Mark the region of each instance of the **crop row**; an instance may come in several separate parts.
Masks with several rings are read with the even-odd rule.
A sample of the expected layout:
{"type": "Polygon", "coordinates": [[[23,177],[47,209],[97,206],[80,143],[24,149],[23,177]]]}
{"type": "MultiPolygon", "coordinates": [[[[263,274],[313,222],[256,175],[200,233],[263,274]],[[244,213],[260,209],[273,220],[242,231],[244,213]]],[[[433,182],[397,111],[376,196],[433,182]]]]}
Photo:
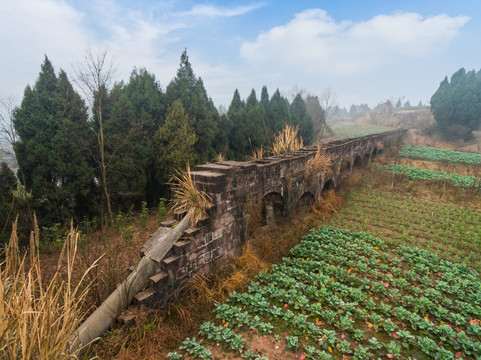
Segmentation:
{"type": "Polygon", "coordinates": [[[399,174],[411,180],[422,180],[426,181],[437,180],[445,180],[450,182],[455,186],[466,188],[471,187],[481,188],[481,179],[477,178],[473,176],[466,176],[460,175],[456,173],[451,173],[439,171],[406,166],[404,165],[396,165],[396,168],[393,164],[388,164],[383,166],[391,172],[393,172],[395,167],[396,174],[399,174]]]}
{"type": "MultiPolygon", "coordinates": [[[[261,357],[251,352],[244,338],[234,331],[254,331],[260,334],[270,334],[278,339],[283,334],[287,350],[301,351],[310,359],[328,359],[348,356],[354,359],[389,358],[418,358],[423,354],[436,359],[481,358],[481,284],[478,273],[464,265],[452,263],[422,250],[403,247],[392,249],[382,241],[367,235],[334,228],[322,228],[317,231],[311,231],[283,262],[258,275],[256,281],[251,283],[245,293],[232,293],[226,303],[216,306],[216,317],[222,324],[204,323],[199,335],[213,346],[217,344],[227,350],[238,352],[242,358],[261,357]]],[[[199,340],[194,347],[191,338],[179,348],[192,357],[202,358],[207,351],[199,340]],[[202,355],[194,356],[197,350],[202,355]],[[188,346],[196,350],[188,351],[188,346]]],[[[181,359],[182,355],[172,353],[170,359],[181,359]]]]}
{"type": "Polygon", "coordinates": [[[444,150],[432,147],[406,145],[400,152],[400,156],[407,158],[415,159],[419,159],[431,161],[446,161],[454,163],[477,164],[481,164],[481,154],[473,153],[468,153],[448,150],[444,150]]]}
{"type": "Polygon", "coordinates": [[[357,190],[348,197],[346,204],[340,212],[338,217],[332,219],[331,224],[340,227],[345,227],[358,231],[365,231],[382,238],[389,244],[397,246],[404,245],[421,247],[447,259],[465,263],[481,271],[481,259],[478,254],[481,247],[481,212],[468,206],[462,207],[456,204],[439,202],[435,203],[421,198],[408,195],[395,195],[379,190],[357,190]]]}

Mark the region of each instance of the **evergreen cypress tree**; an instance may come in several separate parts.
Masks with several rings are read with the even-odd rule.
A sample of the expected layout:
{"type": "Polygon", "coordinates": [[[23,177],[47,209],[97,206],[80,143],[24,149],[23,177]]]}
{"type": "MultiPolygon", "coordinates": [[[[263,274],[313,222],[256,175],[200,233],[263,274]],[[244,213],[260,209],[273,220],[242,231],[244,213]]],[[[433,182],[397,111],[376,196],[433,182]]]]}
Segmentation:
{"type": "Polygon", "coordinates": [[[252,89],[251,93],[247,99],[245,111],[246,115],[246,131],[247,135],[250,140],[250,145],[254,148],[258,148],[266,143],[267,137],[267,133],[266,126],[264,120],[264,110],[261,104],[257,100],[255,91],[256,90],[252,89]]]}
{"type": "Polygon", "coordinates": [[[115,85],[110,92],[104,99],[104,112],[103,116],[105,140],[105,157],[107,161],[107,180],[111,195],[113,209],[120,210],[125,210],[134,205],[140,205],[141,201],[145,200],[145,193],[147,178],[145,172],[148,162],[148,153],[144,140],[142,123],[134,114],[131,103],[124,90],[124,85],[120,83],[115,85]]]}
{"type": "Polygon", "coordinates": [[[431,99],[431,110],[441,132],[445,138],[453,140],[462,139],[467,140],[472,138],[472,131],[478,129],[481,124],[481,80],[479,74],[474,71],[467,72],[462,68],[453,74],[449,82],[447,77],[441,82],[439,87],[433,95],[431,99]]]}
{"type": "Polygon", "coordinates": [[[88,141],[87,126],[87,114],[85,104],[77,93],[73,89],[65,73],[61,70],[58,79],[50,60],[46,56],[38,78],[33,88],[27,86],[21,106],[16,110],[13,120],[19,140],[14,146],[19,164],[24,176],[26,191],[31,191],[33,206],[40,221],[45,225],[51,225],[55,222],[67,220],[76,215],[81,216],[87,213],[88,203],[82,202],[91,199],[93,173],[87,155],[74,140],[88,141]]]}
{"type": "Polygon", "coordinates": [[[291,124],[299,126],[299,134],[303,139],[305,145],[309,145],[312,141],[314,134],[314,128],[312,120],[307,111],[305,102],[300,94],[297,94],[290,106],[290,112],[291,124]]]}
{"type": "Polygon", "coordinates": [[[136,138],[131,140],[138,141],[135,145],[139,160],[143,167],[142,173],[141,177],[146,179],[145,189],[136,189],[145,193],[145,198],[150,206],[157,203],[160,197],[164,196],[161,191],[164,184],[160,184],[155,172],[155,154],[153,142],[154,135],[158,128],[163,125],[166,111],[166,99],[160,84],[156,79],[155,75],[150,73],[144,69],[134,69],[131,74],[129,81],[122,90],[130,103],[131,114],[133,117],[129,123],[136,124],[141,132],[136,138]]]}
{"type": "Polygon", "coordinates": [[[158,177],[164,185],[164,186],[176,170],[185,169],[186,164],[191,163],[195,160],[195,149],[196,137],[192,119],[185,112],[181,100],[179,99],[169,106],[167,112],[165,122],[157,131],[154,138],[154,148],[157,155],[156,160],[156,172],[158,177]]]}
{"type": "Polygon", "coordinates": [[[87,109],[79,94],[74,90],[65,72],[61,70],[58,77],[57,98],[58,109],[56,115],[59,126],[56,134],[52,139],[52,155],[55,165],[55,174],[57,181],[55,196],[59,214],[63,220],[73,217],[79,220],[93,211],[95,197],[94,174],[94,165],[86,148],[91,144],[92,136],[88,129],[88,120],[87,109]]]}
{"type": "Polygon", "coordinates": [[[196,78],[191,66],[186,49],[181,56],[180,66],[178,70],[175,78],[171,81],[166,90],[167,104],[171,105],[177,100],[181,100],[186,113],[194,122],[194,127],[197,141],[195,145],[196,153],[198,155],[197,162],[203,162],[207,161],[215,155],[215,151],[213,147],[213,141],[217,132],[217,125],[218,115],[217,110],[208,97],[201,78],[196,78]]]}
{"type": "Polygon", "coordinates": [[[281,95],[278,88],[273,95],[269,103],[269,112],[268,123],[266,124],[268,131],[269,135],[272,136],[280,131],[288,124],[290,124],[289,103],[286,98],[281,95]]]}
{"type": "Polygon", "coordinates": [[[229,139],[230,146],[236,158],[240,158],[245,154],[249,148],[249,144],[248,131],[246,121],[246,114],[245,103],[241,100],[240,95],[237,88],[234,93],[233,98],[230,105],[228,110],[227,115],[231,124],[231,131],[229,139]]]}

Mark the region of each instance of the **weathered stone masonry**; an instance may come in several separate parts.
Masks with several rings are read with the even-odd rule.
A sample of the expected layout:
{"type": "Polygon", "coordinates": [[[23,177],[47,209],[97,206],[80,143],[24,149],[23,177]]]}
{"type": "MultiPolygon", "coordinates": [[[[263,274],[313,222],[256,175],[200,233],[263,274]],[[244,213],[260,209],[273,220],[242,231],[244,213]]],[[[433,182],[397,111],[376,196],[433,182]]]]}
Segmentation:
{"type": "MultiPolygon", "coordinates": [[[[225,259],[240,254],[246,241],[249,213],[254,204],[261,202],[264,223],[269,223],[281,217],[289,217],[298,205],[312,202],[326,188],[331,188],[338,185],[342,176],[348,176],[355,167],[367,163],[384,148],[394,145],[398,136],[397,130],[351,139],[333,141],[323,144],[333,161],[332,175],[328,176],[324,173],[312,174],[307,169],[307,161],[314,157],[317,150],[316,146],[305,147],[299,151],[281,156],[275,156],[253,161],[245,162],[228,161],[197,166],[192,173],[193,179],[197,187],[203,190],[212,198],[214,205],[209,211],[209,217],[200,221],[195,228],[188,229],[159,264],[159,272],[150,279],[148,288],[135,297],[137,303],[150,307],[167,304],[171,299],[173,291],[182,281],[196,272],[209,273],[214,262],[219,259],[225,259]]],[[[164,226],[170,226],[172,222],[165,222],[164,226]]]]}

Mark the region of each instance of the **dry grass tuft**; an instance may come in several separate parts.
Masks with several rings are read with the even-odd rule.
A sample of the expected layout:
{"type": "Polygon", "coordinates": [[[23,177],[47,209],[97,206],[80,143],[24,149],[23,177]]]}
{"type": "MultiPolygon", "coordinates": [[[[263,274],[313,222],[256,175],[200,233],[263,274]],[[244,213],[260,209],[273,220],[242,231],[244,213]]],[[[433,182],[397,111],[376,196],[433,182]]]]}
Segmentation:
{"type": "Polygon", "coordinates": [[[254,160],[262,159],[264,156],[264,150],[262,144],[260,148],[253,149],[252,155],[251,159],[254,160]]]}
{"type": "Polygon", "coordinates": [[[272,146],[272,153],[277,156],[289,153],[298,150],[303,147],[303,139],[298,137],[298,126],[286,125],[274,138],[272,146]]]}
{"type": "Polygon", "coordinates": [[[263,199],[259,198],[255,200],[248,200],[244,206],[244,211],[248,214],[247,231],[248,236],[254,236],[257,229],[262,226],[263,218],[262,210],[263,206],[262,200],[263,199]]]}
{"type": "Polygon", "coordinates": [[[376,144],[377,151],[383,150],[384,148],[384,144],[380,141],[379,140],[376,144]]]}
{"type": "Polygon", "coordinates": [[[79,233],[71,228],[59,258],[57,269],[52,278],[48,282],[43,281],[38,249],[39,243],[39,233],[35,219],[35,229],[30,238],[29,265],[26,264],[26,254],[21,259],[16,231],[18,222],[14,222],[11,238],[5,252],[5,261],[1,264],[0,283],[0,336],[0,359],[68,359],[75,358],[78,352],[70,353],[69,339],[78,327],[85,313],[82,309],[89,287],[83,284],[86,274],[84,273],[80,282],[74,287],[72,283],[79,233]],[[60,274],[61,267],[66,272],[64,279],[60,274]]]}
{"type": "Polygon", "coordinates": [[[319,145],[318,144],[316,155],[312,158],[308,160],[307,165],[308,172],[312,175],[324,172],[328,175],[332,174],[332,159],[329,154],[327,154],[326,150],[319,145]]]}
{"type": "Polygon", "coordinates": [[[206,193],[197,189],[194,184],[191,175],[190,167],[188,164],[185,172],[177,171],[177,175],[173,176],[171,182],[174,182],[172,202],[173,205],[171,211],[174,212],[185,213],[191,216],[191,225],[194,226],[201,219],[207,216],[207,209],[212,206],[212,200],[206,193]]]}
{"type": "Polygon", "coordinates": [[[198,305],[201,305],[206,308],[210,308],[213,304],[224,302],[231,292],[241,290],[252,278],[256,274],[263,270],[266,266],[265,262],[255,253],[249,245],[244,248],[241,256],[231,259],[233,260],[220,269],[211,276],[207,276],[200,274],[196,274],[189,280],[188,287],[188,297],[198,305]]]}
{"type": "Polygon", "coordinates": [[[343,199],[336,194],[334,190],[330,190],[322,193],[316,200],[312,208],[312,212],[316,215],[323,219],[328,219],[333,215],[337,213],[337,209],[341,208],[343,204],[343,199]]]}
{"type": "Polygon", "coordinates": [[[221,153],[217,154],[217,155],[215,159],[216,162],[224,162],[225,160],[225,156],[221,153]]]}

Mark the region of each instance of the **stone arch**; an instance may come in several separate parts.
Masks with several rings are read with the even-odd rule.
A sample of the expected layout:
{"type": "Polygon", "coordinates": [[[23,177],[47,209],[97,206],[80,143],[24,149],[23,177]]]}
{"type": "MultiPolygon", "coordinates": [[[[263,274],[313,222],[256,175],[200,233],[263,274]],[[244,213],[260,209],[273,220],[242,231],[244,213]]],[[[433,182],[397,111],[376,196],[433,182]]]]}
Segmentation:
{"type": "Polygon", "coordinates": [[[315,199],[314,195],[310,192],[305,192],[299,199],[298,203],[298,207],[304,206],[308,206],[312,205],[315,201],[315,199]]]}
{"type": "Polygon", "coordinates": [[[263,224],[268,225],[274,223],[279,219],[284,217],[285,211],[284,199],[280,193],[272,192],[265,195],[262,200],[262,208],[263,224]]]}
{"type": "Polygon", "coordinates": [[[352,166],[354,168],[358,168],[362,166],[362,159],[360,155],[357,155],[354,160],[352,166]]]}
{"type": "Polygon", "coordinates": [[[346,158],[341,161],[340,169],[340,173],[346,172],[349,171],[349,170],[351,166],[351,162],[346,158]]]}
{"type": "Polygon", "coordinates": [[[371,156],[371,152],[370,151],[366,151],[363,158],[363,163],[368,164],[370,161],[371,156]]]}
{"type": "Polygon", "coordinates": [[[322,191],[325,191],[334,189],[335,185],[335,184],[333,179],[330,179],[326,181],[323,186],[322,191]]]}

